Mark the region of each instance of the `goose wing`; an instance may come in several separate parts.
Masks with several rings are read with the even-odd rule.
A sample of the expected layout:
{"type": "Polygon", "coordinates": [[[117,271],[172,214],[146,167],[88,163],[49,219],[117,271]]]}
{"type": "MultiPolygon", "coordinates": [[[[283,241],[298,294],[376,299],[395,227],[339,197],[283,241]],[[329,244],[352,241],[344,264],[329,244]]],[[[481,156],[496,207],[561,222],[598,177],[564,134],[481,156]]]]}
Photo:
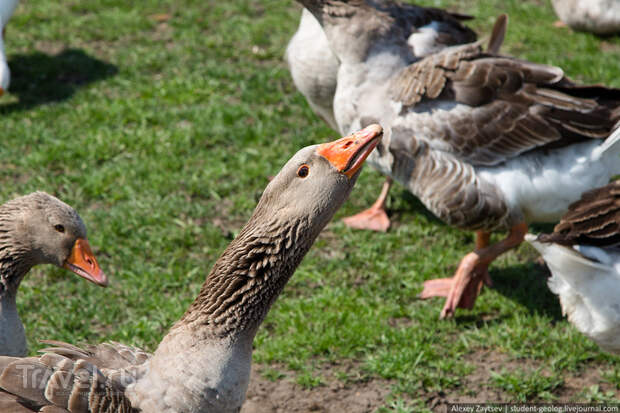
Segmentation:
{"type": "Polygon", "coordinates": [[[52,347],[43,350],[44,354],[38,357],[17,358],[13,357],[0,357],[0,411],[59,413],[63,412],[80,413],[93,413],[132,412],[131,403],[124,393],[125,387],[136,380],[140,366],[151,356],[142,350],[117,343],[108,343],[82,348],[66,343],[54,341],[47,341],[52,347]]]}
{"type": "Polygon", "coordinates": [[[620,247],[620,180],[616,180],[608,185],[594,189],[583,194],[581,199],[570,205],[568,211],[554,229],[554,233],[540,235],[539,240],[543,242],[553,242],[564,245],[587,245],[601,247],[620,247]]]}
{"type": "MultiPolygon", "coordinates": [[[[527,151],[543,147],[551,148],[564,146],[589,139],[601,139],[607,137],[620,117],[620,90],[596,86],[578,86],[566,78],[560,68],[498,55],[484,50],[482,42],[453,47],[427,57],[405,68],[392,78],[389,88],[392,104],[400,106],[399,115],[393,124],[402,130],[408,129],[418,137],[428,140],[434,148],[447,151],[474,165],[496,165],[527,151]]],[[[499,50],[504,31],[495,29],[488,48],[499,50]]],[[[405,135],[399,139],[409,139],[405,135]]]]}

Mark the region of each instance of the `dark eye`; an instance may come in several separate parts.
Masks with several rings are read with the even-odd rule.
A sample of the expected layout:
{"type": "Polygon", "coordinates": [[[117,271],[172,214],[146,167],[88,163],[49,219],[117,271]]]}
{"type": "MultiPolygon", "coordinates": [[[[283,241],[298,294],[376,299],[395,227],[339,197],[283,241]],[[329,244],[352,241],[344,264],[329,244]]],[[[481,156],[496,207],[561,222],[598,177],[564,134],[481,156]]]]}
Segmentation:
{"type": "Polygon", "coordinates": [[[309,166],[304,164],[305,165],[300,166],[297,172],[297,175],[302,178],[304,178],[308,176],[309,172],[309,166]]]}
{"type": "Polygon", "coordinates": [[[59,224],[54,226],[55,230],[61,233],[64,233],[65,231],[65,229],[63,225],[62,225],[59,224]]]}

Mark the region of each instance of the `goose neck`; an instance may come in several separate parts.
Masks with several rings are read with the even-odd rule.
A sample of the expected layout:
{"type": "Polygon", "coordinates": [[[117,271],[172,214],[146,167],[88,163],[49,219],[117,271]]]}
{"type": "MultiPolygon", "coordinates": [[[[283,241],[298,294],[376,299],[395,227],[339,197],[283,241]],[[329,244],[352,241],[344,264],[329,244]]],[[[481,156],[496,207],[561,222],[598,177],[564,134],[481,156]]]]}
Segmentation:
{"type": "Polygon", "coordinates": [[[273,303],[318,235],[309,230],[305,220],[284,220],[272,212],[269,214],[256,213],[220,257],[207,277],[198,296],[179,323],[192,325],[196,332],[202,331],[206,338],[225,338],[248,332],[252,338],[273,303]]]}

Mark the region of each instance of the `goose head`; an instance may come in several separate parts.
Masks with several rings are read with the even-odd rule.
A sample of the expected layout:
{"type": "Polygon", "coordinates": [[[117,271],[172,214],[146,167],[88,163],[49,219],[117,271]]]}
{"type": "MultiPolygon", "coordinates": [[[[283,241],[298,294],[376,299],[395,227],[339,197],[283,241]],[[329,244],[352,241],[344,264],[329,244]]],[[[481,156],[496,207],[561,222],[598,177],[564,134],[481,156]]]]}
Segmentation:
{"type": "Polygon", "coordinates": [[[43,192],[36,192],[8,202],[0,207],[0,231],[4,234],[0,235],[0,246],[4,252],[18,262],[12,267],[21,269],[23,273],[16,276],[22,276],[34,265],[49,263],[67,269],[84,278],[100,286],[106,286],[108,282],[107,278],[99,266],[87,240],[86,227],[77,212],[68,205],[56,198],[43,192]]]}
{"type": "Polygon", "coordinates": [[[373,124],[362,130],[335,141],[303,148],[288,161],[266,187],[250,219],[216,262],[202,287],[201,292],[175,329],[182,332],[189,323],[193,325],[191,329],[208,326],[207,336],[220,338],[249,331],[249,337],[253,337],[269,309],[321,231],[346,199],[355,183],[365,160],[380,141],[383,131],[379,125],[373,124]]]}
{"type": "Polygon", "coordinates": [[[379,10],[364,0],[296,0],[312,13],[322,26],[329,43],[331,49],[342,63],[357,63],[365,60],[373,48],[380,49],[387,46],[404,48],[403,53],[408,53],[405,33],[399,31],[398,27],[394,24],[394,19],[389,13],[379,10]],[[393,37],[400,38],[401,42],[394,41],[393,37]]]}
{"type": "Polygon", "coordinates": [[[381,126],[374,124],[364,129],[332,142],[305,147],[297,152],[284,166],[266,188],[256,208],[255,214],[276,214],[279,220],[284,222],[301,221],[309,231],[318,233],[332,217],[346,199],[354,185],[366,159],[380,141],[383,133],[381,126]]]}

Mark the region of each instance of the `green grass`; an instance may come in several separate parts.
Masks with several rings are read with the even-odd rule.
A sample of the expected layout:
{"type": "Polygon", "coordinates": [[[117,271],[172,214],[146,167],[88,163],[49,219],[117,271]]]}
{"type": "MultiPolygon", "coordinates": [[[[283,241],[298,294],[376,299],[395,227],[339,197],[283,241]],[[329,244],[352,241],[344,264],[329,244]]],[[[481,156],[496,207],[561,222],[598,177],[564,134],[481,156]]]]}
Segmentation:
{"type": "Polygon", "coordinates": [[[509,373],[505,371],[492,374],[492,381],[494,385],[508,392],[516,397],[518,401],[525,402],[533,397],[538,397],[548,400],[553,398],[551,392],[563,384],[562,380],[556,375],[546,376],[542,374],[540,370],[534,371],[528,371],[516,370],[509,373]]]}
{"type": "MultiPolygon", "coordinates": [[[[52,192],[77,209],[87,224],[90,241],[103,268],[111,277],[110,287],[104,291],[52,266],[36,268],[23,283],[18,301],[33,354],[41,346],[36,339],[46,338],[76,342],[122,341],[152,350],[196,294],[211,265],[250,214],[266,182],[295,151],[306,145],[338,137],[311,110],[293,85],[282,56],[287,42],[296,29],[300,8],[291,1],[215,1],[23,0],[8,27],[6,45],[13,76],[9,93],[0,99],[3,128],[0,155],[0,200],[37,190],[52,192]]],[[[529,374],[514,369],[501,372],[488,384],[519,400],[548,400],[557,397],[566,377],[594,368],[602,370],[605,384],[618,394],[618,357],[606,355],[562,319],[557,301],[547,289],[533,250],[525,246],[500,258],[490,269],[496,286],[485,291],[472,311],[459,311],[454,321],[437,320],[443,301],[417,301],[423,280],[450,275],[459,259],[473,247],[473,235],[443,225],[400,187],[393,190],[389,203],[395,225],[387,235],[354,231],[343,226],[339,219],[369,205],[378,193],[383,177],[369,168],[363,172],[350,199],[316,243],[273,308],[255,342],[255,362],[296,370],[296,380],[306,387],[321,386],[326,365],[336,360],[352,364],[359,377],[389,379],[394,392],[380,411],[418,411],[426,405],[422,394],[439,391],[449,396],[471,393],[468,376],[486,363],[467,360],[483,350],[532,367],[529,374]]],[[[620,39],[598,37],[553,27],[554,17],[547,1],[467,0],[450,6],[478,17],[471,27],[488,33],[496,13],[504,10],[511,16],[504,52],[541,62],[559,65],[574,79],[620,87],[620,39]]],[[[580,401],[606,400],[611,396],[597,386],[573,395],[580,401]]],[[[265,374],[275,381],[283,374],[275,366],[265,374]]],[[[424,1],[424,5],[447,6],[448,1],[424,1]]]]}

